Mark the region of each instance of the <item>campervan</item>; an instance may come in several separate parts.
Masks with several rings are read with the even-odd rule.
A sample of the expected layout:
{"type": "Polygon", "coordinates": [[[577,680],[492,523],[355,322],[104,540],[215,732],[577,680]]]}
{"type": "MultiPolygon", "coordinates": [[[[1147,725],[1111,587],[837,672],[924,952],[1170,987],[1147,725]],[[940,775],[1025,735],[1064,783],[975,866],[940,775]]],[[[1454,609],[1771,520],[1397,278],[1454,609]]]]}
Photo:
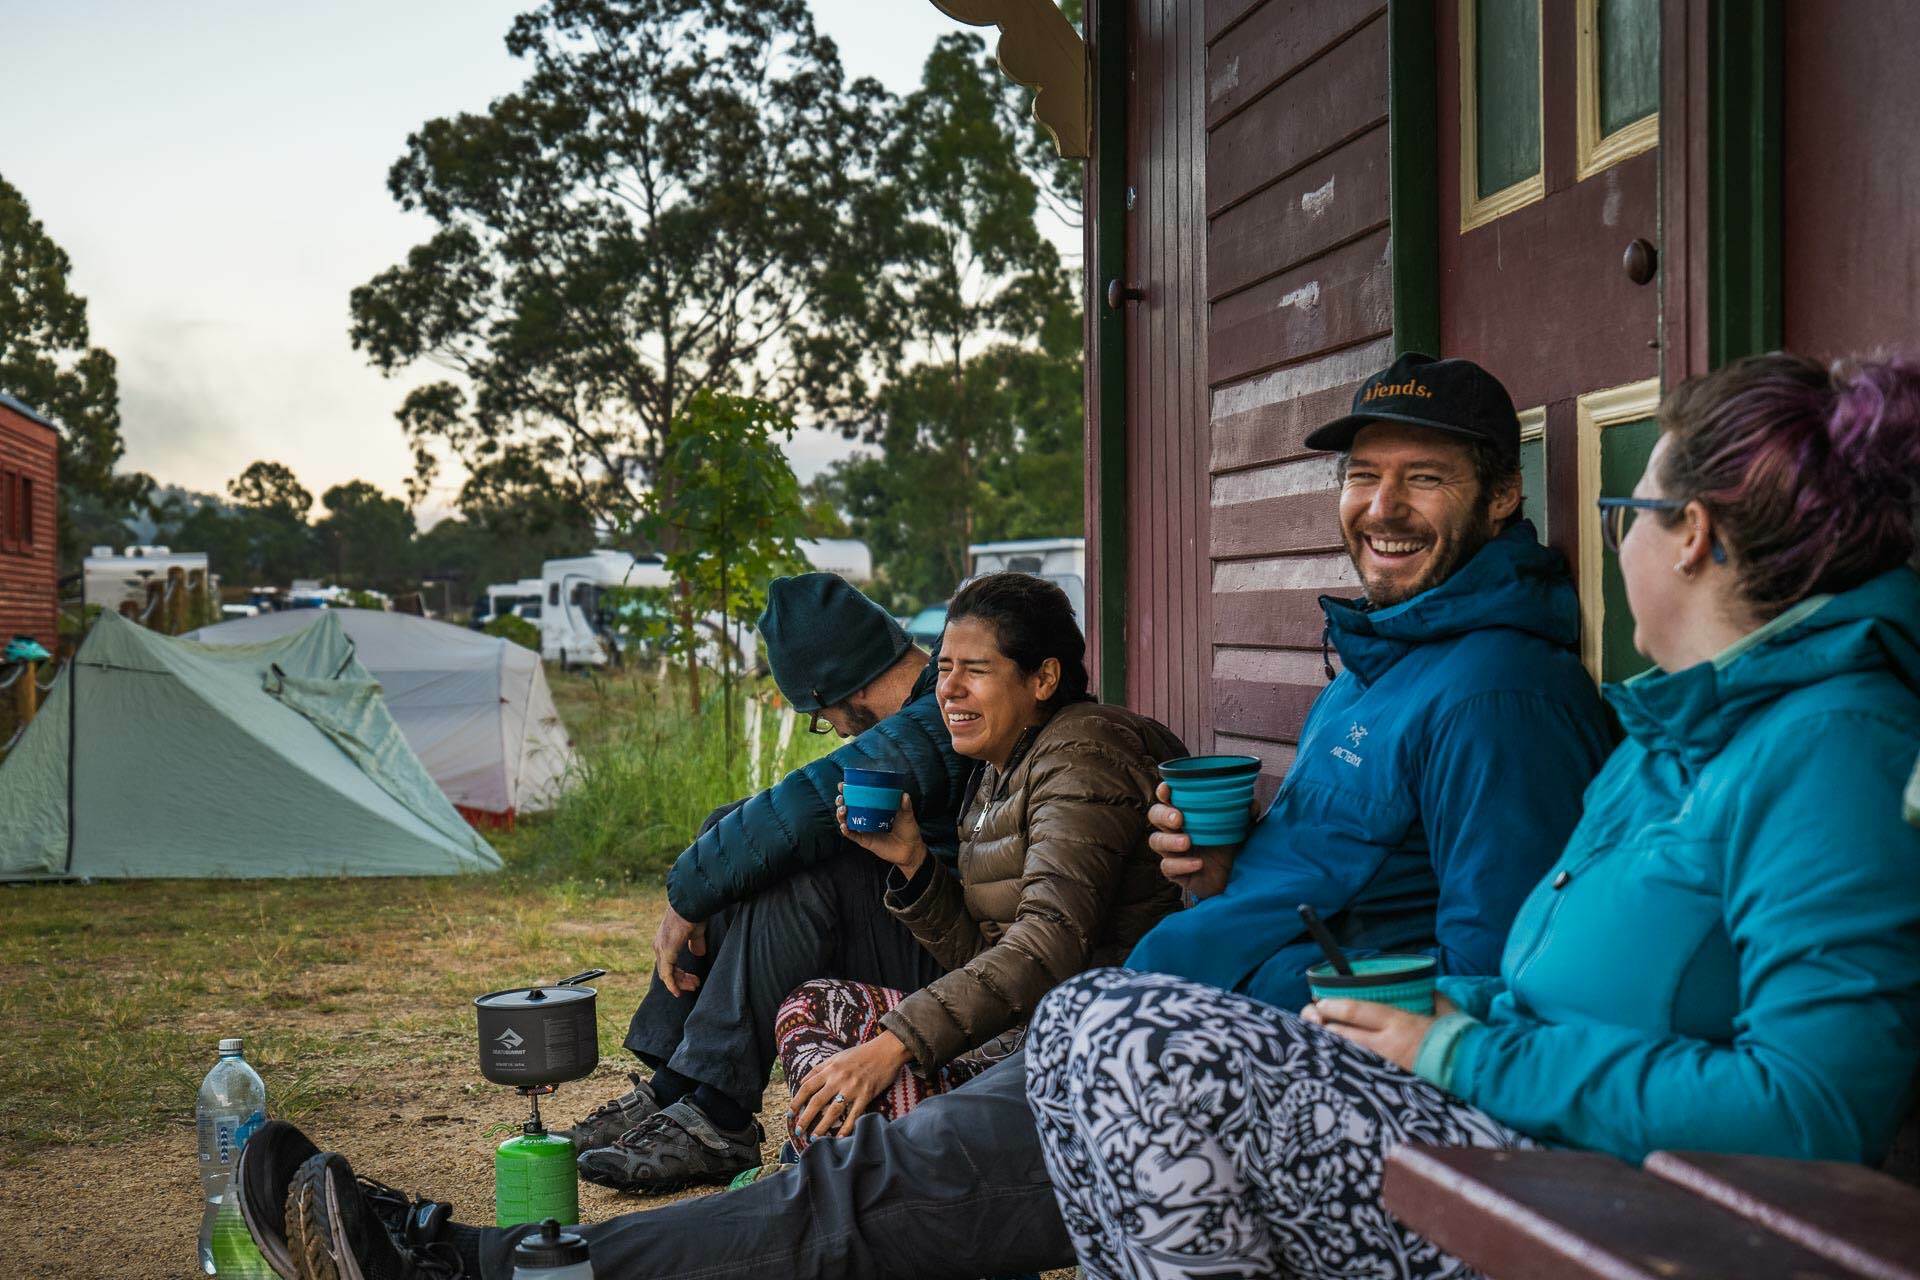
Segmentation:
{"type": "Polygon", "coordinates": [[[1062,588],[1072,604],[1076,619],[1084,629],[1085,591],[1085,537],[1060,538],[1016,540],[973,544],[968,547],[971,576],[1004,571],[1024,572],[1051,581],[1062,588]]]}
{"type": "MultiPolygon", "coordinates": [[[[146,598],[146,583],[154,578],[164,582],[170,569],[178,567],[190,575],[197,571],[205,575],[210,563],[206,553],[174,552],[167,546],[130,546],[117,555],[111,546],[94,546],[83,561],[83,598],[86,605],[114,612],[124,601],[143,602],[146,598]]],[[[209,584],[217,598],[218,579],[214,577],[209,584]]]]}
{"type": "Polygon", "coordinates": [[[471,625],[475,630],[482,629],[494,618],[507,615],[515,616],[537,625],[542,617],[545,583],[541,578],[524,578],[514,582],[490,584],[471,611],[471,625]]]}
{"type": "Polygon", "coordinates": [[[540,623],[543,659],[566,665],[606,666],[615,656],[617,641],[602,619],[601,598],[609,587],[668,587],[672,582],[659,556],[637,557],[622,551],[598,549],[584,555],[545,561],[542,566],[542,593],[540,623]]]}

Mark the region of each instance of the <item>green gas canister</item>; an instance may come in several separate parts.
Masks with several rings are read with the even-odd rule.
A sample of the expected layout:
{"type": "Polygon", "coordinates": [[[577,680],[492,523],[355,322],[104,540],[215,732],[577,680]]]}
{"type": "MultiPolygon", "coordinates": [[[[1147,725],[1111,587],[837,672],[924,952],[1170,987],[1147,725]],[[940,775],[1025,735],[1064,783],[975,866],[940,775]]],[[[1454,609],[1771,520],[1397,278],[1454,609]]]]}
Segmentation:
{"type": "Polygon", "coordinates": [[[561,1223],[579,1222],[576,1156],[571,1140],[545,1131],[537,1117],[524,1125],[523,1132],[500,1143],[495,1155],[496,1226],[502,1228],[554,1219],[561,1223]]]}

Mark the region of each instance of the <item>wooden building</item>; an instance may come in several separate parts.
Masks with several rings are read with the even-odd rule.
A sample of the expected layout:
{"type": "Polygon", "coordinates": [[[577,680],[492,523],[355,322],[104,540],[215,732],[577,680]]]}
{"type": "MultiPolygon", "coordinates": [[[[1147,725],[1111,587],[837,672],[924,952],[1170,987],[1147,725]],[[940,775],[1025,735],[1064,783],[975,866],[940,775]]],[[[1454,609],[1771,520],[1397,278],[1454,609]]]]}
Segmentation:
{"type": "Polygon", "coordinates": [[[51,651],[57,650],[57,464],[59,437],[55,425],[10,395],[0,394],[0,648],[15,635],[29,635],[51,651]]]}
{"type": "Polygon", "coordinates": [[[1087,154],[1089,613],[1102,693],[1165,720],[1195,749],[1246,750],[1283,770],[1307,707],[1326,681],[1317,596],[1356,587],[1338,535],[1333,460],[1302,449],[1305,432],[1345,410],[1356,382],[1404,349],[1475,358],[1502,377],[1522,411],[1528,512],[1580,579],[1589,667],[1611,679],[1638,669],[1619,585],[1600,549],[1594,496],[1629,490],[1654,439],[1651,415],[1662,389],[1743,353],[1782,347],[1829,355],[1920,343],[1914,320],[1920,277],[1920,3],[1881,0],[1089,0],[1084,45],[1070,46],[1047,0],[934,0],[954,17],[1000,26],[1002,66],[1039,90],[1035,108],[1069,153],[1087,154]]]}

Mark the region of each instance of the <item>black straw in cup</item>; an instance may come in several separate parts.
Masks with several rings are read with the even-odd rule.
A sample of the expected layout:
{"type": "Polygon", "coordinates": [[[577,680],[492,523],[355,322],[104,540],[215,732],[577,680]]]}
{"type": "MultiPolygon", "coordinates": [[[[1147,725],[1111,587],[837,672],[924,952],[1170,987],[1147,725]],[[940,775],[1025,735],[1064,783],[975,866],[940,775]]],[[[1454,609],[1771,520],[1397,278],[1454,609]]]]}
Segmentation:
{"type": "Polygon", "coordinates": [[[1350,963],[1311,905],[1303,903],[1297,906],[1298,913],[1309,934],[1325,955],[1337,973],[1343,976],[1354,977],[1354,971],[1350,963]]]}

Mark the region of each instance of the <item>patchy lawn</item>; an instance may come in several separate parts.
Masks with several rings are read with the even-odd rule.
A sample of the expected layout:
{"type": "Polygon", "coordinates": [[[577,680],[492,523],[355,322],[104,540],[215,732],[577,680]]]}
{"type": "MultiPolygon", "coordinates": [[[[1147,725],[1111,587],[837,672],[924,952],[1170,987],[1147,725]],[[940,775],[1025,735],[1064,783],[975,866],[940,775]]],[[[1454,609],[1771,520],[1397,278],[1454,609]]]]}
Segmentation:
{"type": "MultiPolygon", "coordinates": [[[[195,1243],[200,1211],[193,1120],[194,1094],[222,1036],[241,1034],[268,1087],[270,1113],[294,1121],[373,1176],[454,1201],[463,1220],[491,1220],[491,1152],[502,1136],[487,1130],[525,1117],[523,1101],[479,1076],[471,997],[492,989],[559,978],[593,965],[613,971],[598,985],[602,1065],[593,1079],[562,1087],[545,1112],[561,1124],[625,1087],[624,1024],[645,989],[661,893],[646,887],[595,889],[505,876],[441,880],[133,883],[0,889],[0,1016],[11,1041],[0,1063],[0,1211],[13,1227],[0,1235],[0,1274],[177,1278],[197,1274],[195,1243]]],[[[649,1204],[582,1183],[582,1212],[597,1219],[649,1204]]],[[[768,1095],[769,1156],[784,1133],[784,1091],[776,1080],[768,1095]]]]}

